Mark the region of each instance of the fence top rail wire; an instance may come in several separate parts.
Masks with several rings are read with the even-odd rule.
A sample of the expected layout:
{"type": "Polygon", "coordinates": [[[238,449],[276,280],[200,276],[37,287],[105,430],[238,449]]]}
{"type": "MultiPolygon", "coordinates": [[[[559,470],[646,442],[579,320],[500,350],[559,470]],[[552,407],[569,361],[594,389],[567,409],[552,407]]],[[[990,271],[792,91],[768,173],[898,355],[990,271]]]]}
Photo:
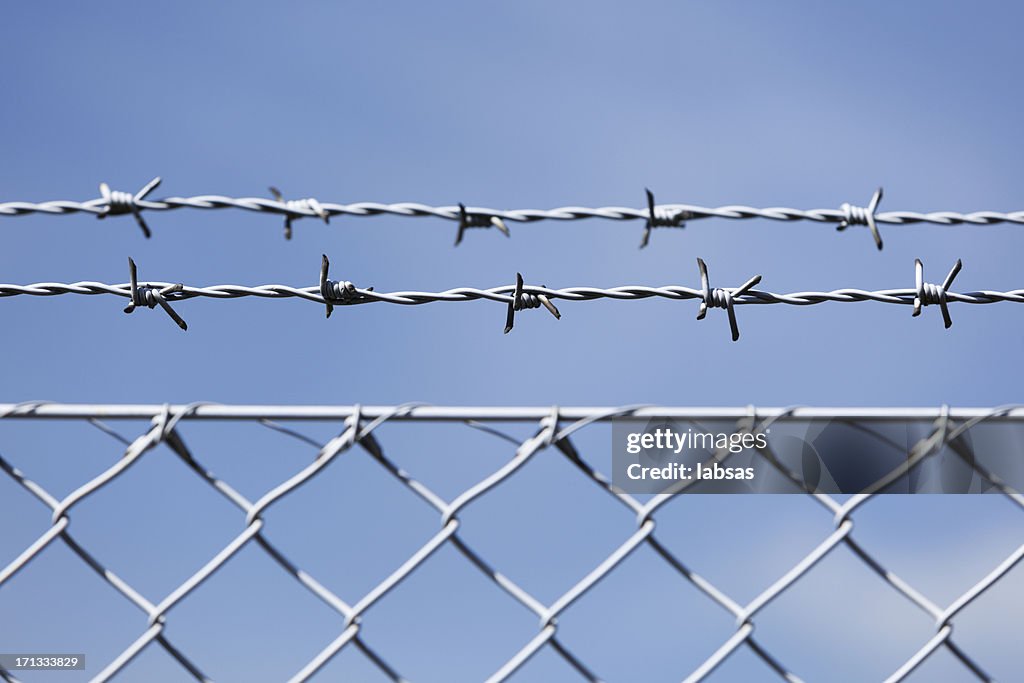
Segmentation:
{"type": "Polygon", "coordinates": [[[328,224],[333,216],[374,216],[433,217],[458,222],[454,245],[460,244],[467,229],[492,228],[510,236],[506,222],[529,223],[545,220],[565,221],[595,218],[619,221],[644,220],[645,226],[640,247],[647,247],[653,228],[683,228],[687,222],[704,218],[743,219],[759,218],[777,221],[808,221],[835,225],[839,231],[852,226],[868,227],[878,250],[884,245],[877,224],[907,225],[924,223],[938,225],[965,225],[1024,224],[1024,211],[1003,212],[984,210],[967,213],[952,211],[917,212],[913,211],[878,211],[883,189],[877,190],[866,207],[844,203],[837,209],[799,209],[783,207],[758,208],[742,205],[707,207],[683,203],[655,204],[653,192],[646,191],[647,206],[636,208],[615,206],[595,207],[568,206],[550,209],[516,209],[506,210],[463,205],[434,206],[412,202],[385,203],[369,202],[342,203],[321,201],[310,197],[288,200],[275,188],[270,188],[271,197],[231,197],[219,195],[202,195],[153,199],[146,198],[162,181],[157,176],[137,192],[113,191],[104,182],[100,186],[100,197],[84,201],[56,200],[37,202],[15,201],[0,203],[0,216],[85,213],[103,217],[132,214],[146,238],[151,232],[143,217],[143,212],[181,209],[237,209],[279,215],[285,218],[284,237],[291,239],[293,220],[310,216],[328,224]]]}
{"type": "MultiPolygon", "coordinates": [[[[443,406],[423,404],[402,406],[364,405],[253,405],[211,403],[185,404],[101,404],[28,401],[16,403],[0,403],[0,419],[56,419],[149,420],[168,412],[181,415],[180,421],[263,420],[286,421],[341,421],[358,414],[369,421],[387,416],[388,421],[464,422],[469,421],[522,422],[534,423],[552,415],[552,406],[443,406]]],[[[624,417],[678,419],[682,420],[741,419],[755,413],[761,419],[807,420],[831,418],[837,419],[886,421],[935,420],[945,415],[954,420],[971,420],[983,417],[988,421],[1024,421],[1024,406],[1010,406],[1003,408],[978,407],[850,407],[796,406],[790,407],[668,406],[645,405],[641,406],[558,406],[558,414],[563,420],[602,422],[624,417]]]]}
{"type": "Polygon", "coordinates": [[[948,290],[963,265],[958,259],[941,285],[925,282],[922,261],[915,260],[916,287],[870,291],[851,288],[822,292],[811,291],[782,294],[752,289],[763,277],[757,274],[739,288],[712,288],[705,261],[697,259],[701,283],[700,289],[678,285],[652,286],[629,285],[610,288],[583,286],[558,289],[526,285],[521,274],[516,273],[516,284],[483,289],[464,287],[438,292],[407,291],[379,292],[372,287],[360,288],[348,281],[329,280],[329,259],[323,255],[319,285],[300,287],[272,284],[251,286],[228,284],[197,287],[165,282],[139,282],[134,261],[129,259],[130,283],[113,284],[85,281],[70,283],[45,282],[26,285],[0,284],[0,298],[18,296],[98,295],[107,294],[130,299],[125,312],[130,313],[139,307],[155,308],[158,304],[184,331],[188,326],[169,304],[198,297],[220,299],[255,297],[275,299],[299,298],[325,305],[328,318],[335,307],[382,302],[403,305],[419,305],[438,302],[494,301],[506,305],[505,334],[513,329],[516,312],[543,306],[558,320],[562,315],[551,300],[586,301],[601,299],[636,300],[657,297],[678,300],[699,299],[698,320],[704,319],[709,308],[719,308],[727,311],[733,342],[740,337],[734,306],[753,304],[785,304],[803,306],[832,302],[874,302],[913,306],[913,317],[919,316],[924,306],[939,305],[946,329],[952,325],[947,303],[989,304],[1001,302],[1024,303],[1024,289],[959,293],[948,290]]]}

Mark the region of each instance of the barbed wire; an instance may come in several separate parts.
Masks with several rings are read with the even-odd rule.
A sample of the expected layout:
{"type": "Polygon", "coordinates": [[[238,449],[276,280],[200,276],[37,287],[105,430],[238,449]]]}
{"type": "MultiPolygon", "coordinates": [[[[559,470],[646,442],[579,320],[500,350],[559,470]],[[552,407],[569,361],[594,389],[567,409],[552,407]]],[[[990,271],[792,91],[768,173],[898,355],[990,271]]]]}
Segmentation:
{"type": "Polygon", "coordinates": [[[143,212],[172,210],[184,208],[211,210],[229,208],[285,216],[284,238],[291,239],[293,219],[311,217],[328,223],[333,216],[373,216],[432,217],[458,222],[455,246],[460,244],[467,229],[494,228],[509,237],[507,222],[530,223],[546,220],[567,221],[597,218],[618,221],[646,221],[640,248],[648,246],[652,230],[659,228],[683,228],[688,221],[710,218],[740,220],[757,218],[785,222],[808,221],[835,225],[841,231],[852,226],[868,227],[879,251],[884,246],[877,224],[908,225],[925,223],[945,226],[964,225],[1024,224],[1024,211],[1002,212],[985,210],[966,213],[951,211],[920,212],[910,211],[877,211],[883,189],[877,190],[866,207],[844,203],[837,209],[799,209],[783,207],[758,208],[744,205],[709,207],[680,203],[656,204],[650,190],[646,190],[647,204],[646,208],[568,206],[550,209],[520,209],[504,210],[463,205],[435,206],[412,202],[387,203],[367,202],[344,203],[322,202],[313,198],[286,200],[278,189],[270,188],[273,198],[208,195],[146,199],[161,181],[157,176],[137,192],[111,191],[105,183],[100,185],[100,197],[86,201],[56,200],[37,202],[15,201],[0,203],[0,216],[87,213],[99,217],[132,214],[147,239],[151,233],[142,216],[143,212]]]}
{"type": "MultiPolygon", "coordinates": [[[[0,456],[0,469],[51,511],[49,527],[16,558],[0,570],[0,588],[59,539],[108,584],[147,615],[146,629],[91,680],[97,683],[112,679],[152,642],[162,646],[196,681],[210,681],[200,668],[166,638],[169,612],[249,545],[255,543],[288,574],[340,616],[339,635],[326,645],[289,680],[297,683],[309,679],[350,644],[392,681],[407,681],[364,638],[362,628],[374,606],[448,544],[507,595],[539,618],[537,634],[508,658],[487,681],[495,683],[508,679],[536,654],[548,646],[587,681],[600,681],[598,675],[559,639],[559,618],[643,545],[649,546],[680,576],[735,618],[735,631],[684,680],[689,683],[703,680],[744,645],[785,681],[800,683],[801,679],[754,638],[755,617],[809,573],[829,554],[843,545],[893,590],[934,619],[934,632],[885,682],[901,682],[942,646],[982,682],[994,679],[952,639],[953,620],[1024,559],[1023,543],[943,609],[888,568],[853,537],[854,513],[877,496],[880,486],[841,502],[824,493],[805,493],[830,516],[833,530],[748,603],[742,604],[690,568],[656,537],[655,514],[691,485],[687,481],[641,502],[588,463],[571,439],[580,429],[617,418],[688,415],[700,419],[736,419],[735,434],[763,434],[784,420],[803,420],[809,412],[796,408],[758,410],[752,406],[740,411],[705,409],[664,409],[645,407],[542,409],[500,408],[433,409],[412,404],[373,408],[237,406],[197,403],[181,406],[127,406],[73,405],[33,402],[0,406],[0,419],[84,419],[127,447],[113,465],[60,500],[0,456]],[[146,453],[163,443],[192,471],[244,513],[244,529],[194,573],[159,602],[151,602],[77,542],[70,532],[72,509],[138,463],[146,453]],[[346,601],[284,555],[263,532],[268,509],[327,468],[357,445],[399,483],[440,514],[439,530],[398,567],[355,602],[346,601]],[[552,447],[628,512],[637,528],[588,573],[550,604],[541,601],[492,565],[460,536],[463,514],[472,503],[504,483],[541,453],[552,447]],[[388,421],[431,421],[440,419],[460,421],[515,444],[515,452],[500,468],[448,501],[390,460],[378,434],[388,421]],[[202,465],[183,439],[182,427],[192,420],[250,419],[313,447],[318,454],[308,465],[252,502],[202,465]],[[273,415],[295,420],[344,419],[344,429],[325,443],[268,420],[273,415]],[[100,420],[131,419],[148,416],[152,425],[135,439],[126,438],[100,420]],[[536,422],[536,433],[525,439],[514,438],[495,427],[476,423],[481,418],[505,422],[536,422]]],[[[869,414],[889,419],[934,417],[933,429],[910,449],[907,460],[882,482],[904,475],[914,466],[948,449],[989,482],[1019,511],[1024,510],[1024,496],[993,479],[965,447],[962,437],[984,421],[1020,420],[1024,414],[1019,405],[961,412],[944,406],[935,411],[916,409],[836,410],[836,414],[869,414]]],[[[763,447],[755,441],[754,451],[787,478],[792,475],[766,440],[763,447]]],[[[711,453],[705,464],[724,462],[731,454],[726,446],[711,453]]],[[[1,668],[0,677],[12,683],[18,679],[1,668]]]]}
{"type": "Polygon", "coordinates": [[[913,306],[913,316],[919,316],[924,306],[938,305],[942,311],[945,327],[952,325],[947,303],[954,302],[970,304],[1024,303],[1024,290],[956,292],[948,291],[963,264],[958,259],[941,286],[925,282],[922,261],[915,260],[915,287],[869,291],[850,288],[827,291],[808,291],[782,294],[752,289],[762,278],[757,275],[738,288],[711,288],[706,263],[697,258],[702,287],[695,288],[679,285],[652,286],[630,285],[608,288],[581,286],[556,289],[525,284],[521,274],[516,273],[516,284],[483,289],[464,287],[437,292],[409,291],[379,292],[372,287],[360,288],[348,281],[334,281],[329,278],[329,260],[325,254],[322,258],[319,285],[304,287],[270,284],[252,286],[225,284],[197,287],[165,282],[138,282],[134,260],[129,258],[131,282],[121,284],[110,284],[88,281],[69,283],[44,282],[24,285],[0,284],[0,298],[19,296],[111,295],[130,299],[126,314],[140,307],[154,308],[159,304],[183,330],[188,327],[169,304],[195,298],[230,299],[248,297],[275,299],[298,298],[324,305],[329,318],[335,306],[386,303],[411,306],[442,302],[495,301],[506,306],[505,333],[512,331],[516,312],[543,306],[558,320],[562,315],[551,300],[579,302],[606,299],[632,301],[653,298],[700,301],[697,318],[702,320],[710,307],[727,311],[734,342],[740,337],[734,306],[780,304],[807,306],[831,302],[872,302],[913,306]]]}

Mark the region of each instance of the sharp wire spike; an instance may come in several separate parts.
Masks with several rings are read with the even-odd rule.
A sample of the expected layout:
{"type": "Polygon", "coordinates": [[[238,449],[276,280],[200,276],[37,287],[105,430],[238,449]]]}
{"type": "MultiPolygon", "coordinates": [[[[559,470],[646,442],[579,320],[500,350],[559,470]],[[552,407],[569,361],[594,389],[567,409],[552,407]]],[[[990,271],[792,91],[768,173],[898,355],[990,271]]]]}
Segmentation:
{"type": "Polygon", "coordinates": [[[649,189],[645,188],[648,206],[649,214],[642,240],[639,248],[643,249],[647,247],[649,243],[651,232],[653,228],[653,222],[655,215],[655,202],[653,194],[649,189]]]}
{"type": "Polygon", "coordinates": [[[701,281],[702,298],[699,307],[697,320],[703,320],[706,315],[708,307],[708,301],[711,295],[709,283],[709,278],[706,264],[702,258],[698,257],[697,260],[701,281]]]}
{"type": "Polygon", "coordinates": [[[704,319],[710,307],[726,308],[732,338],[734,342],[739,340],[740,334],[734,308],[734,300],[746,293],[752,288],[761,282],[762,276],[758,275],[752,277],[742,286],[734,290],[711,288],[706,264],[702,258],[698,257],[697,262],[701,279],[701,290],[702,294],[697,317],[698,321],[704,319]]]}
{"type": "Polygon", "coordinates": [[[465,231],[470,228],[481,228],[494,227],[507,237],[510,237],[510,231],[503,219],[498,216],[486,214],[470,214],[467,210],[464,204],[460,202],[458,205],[459,210],[458,219],[458,228],[454,246],[459,246],[464,238],[465,231]]]}
{"type": "Polygon", "coordinates": [[[353,283],[346,281],[333,282],[329,278],[330,261],[326,254],[322,254],[322,258],[320,274],[320,293],[326,308],[326,318],[330,318],[335,305],[345,305],[355,303],[363,297],[362,292],[374,292],[374,287],[368,287],[360,291],[353,283]]]}
{"type": "Polygon", "coordinates": [[[267,188],[279,203],[283,204],[286,211],[299,211],[301,215],[297,216],[290,213],[285,213],[284,226],[284,235],[286,240],[291,240],[293,232],[292,227],[292,221],[296,218],[302,216],[301,212],[308,210],[312,212],[323,220],[325,224],[329,224],[330,215],[315,198],[308,198],[296,200],[286,200],[280,190],[274,186],[267,188]]]}
{"type": "Polygon", "coordinates": [[[520,298],[522,294],[524,281],[521,273],[517,272],[516,276],[517,280],[513,295],[507,306],[506,323],[503,333],[507,334],[513,329],[516,309],[516,303],[520,298]]]}
{"type": "Polygon", "coordinates": [[[643,237],[639,248],[642,249],[647,247],[649,243],[652,230],[656,227],[671,227],[680,228],[685,227],[685,218],[689,215],[684,211],[680,211],[672,215],[666,214],[658,216],[657,207],[653,193],[650,189],[645,188],[648,212],[643,237]]]}
{"type": "Polygon", "coordinates": [[[187,331],[187,324],[168,303],[164,297],[169,294],[183,291],[183,285],[179,283],[164,288],[160,291],[160,295],[157,299],[158,303],[162,308],[182,330],[187,331]]]}
{"type": "Polygon", "coordinates": [[[952,326],[952,322],[948,307],[947,294],[950,287],[962,268],[962,260],[958,259],[947,275],[941,286],[937,286],[924,281],[923,262],[919,259],[915,259],[915,297],[913,301],[913,308],[912,317],[918,317],[921,313],[923,307],[932,304],[939,304],[946,330],[952,326]]]}
{"type": "Polygon", "coordinates": [[[456,239],[454,245],[455,246],[459,246],[463,239],[464,232],[468,225],[466,210],[464,204],[460,202],[458,205],[459,207],[459,222],[456,239]]]}
{"type": "MultiPolygon", "coordinates": [[[[547,295],[541,294],[533,294],[525,292],[523,276],[517,272],[516,277],[516,285],[507,306],[506,321],[504,332],[506,335],[514,328],[515,312],[528,308],[536,308],[542,305],[559,321],[561,317],[561,313],[547,295]]],[[[540,287],[546,289],[546,284],[540,287]]]]}
{"type": "Polygon", "coordinates": [[[511,236],[510,231],[503,219],[497,216],[491,216],[490,220],[492,225],[493,225],[508,238],[511,236]]]}
{"type": "MultiPolygon", "coordinates": [[[[286,214],[284,220],[284,235],[286,240],[290,240],[292,236],[291,216],[286,214]]],[[[276,200],[283,204],[287,203],[279,189],[274,186],[270,186],[269,190],[276,200]]]]}
{"type": "Polygon", "coordinates": [[[863,225],[869,228],[878,250],[883,250],[883,241],[877,226],[875,218],[879,204],[883,197],[883,188],[879,187],[874,194],[867,208],[854,206],[848,203],[842,204],[840,208],[845,215],[837,226],[837,231],[842,231],[853,225],[863,225]]]}
{"type": "Polygon", "coordinates": [[[958,275],[962,268],[962,260],[958,258],[956,262],[948,274],[943,284],[943,290],[948,290],[957,275],[958,275]]]}
{"type": "Polygon", "coordinates": [[[130,278],[130,287],[131,299],[128,305],[124,310],[125,313],[132,313],[135,309],[138,298],[137,267],[133,259],[130,257],[128,258],[130,278]]]}
{"type": "Polygon", "coordinates": [[[96,218],[103,219],[108,216],[132,213],[138,225],[147,239],[153,236],[142,215],[140,204],[155,189],[162,183],[161,177],[156,176],[133,195],[126,192],[112,190],[107,183],[101,182],[99,186],[101,199],[105,202],[105,206],[96,218]]]}
{"type": "MultiPolygon", "coordinates": [[[[561,316],[560,312],[554,304],[554,303],[550,301],[549,297],[545,295],[537,295],[542,305],[558,320],[560,320],[561,316]]],[[[546,288],[546,285],[542,285],[543,288],[546,288]]]]}
{"type": "Polygon", "coordinates": [[[326,254],[322,254],[322,261],[320,275],[320,287],[321,295],[325,301],[326,311],[326,318],[330,318],[334,308],[331,302],[332,297],[331,295],[328,276],[329,276],[329,259],[326,254]]]}
{"type": "Polygon", "coordinates": [[[133,259],[128,257],[130,281],[130,303],[125,307],[124,312],[130,314],[137,308],[141,306],[153,308],[158,304],[172,320],[183,330],[187,331],[187,324],[170,305],[165,297],[170,294],[182,292],[184,288],[183,284],[179,283],[166,286],[160,289],[147,285],[139,285],[137,274],[137,267],[133,259]]]}

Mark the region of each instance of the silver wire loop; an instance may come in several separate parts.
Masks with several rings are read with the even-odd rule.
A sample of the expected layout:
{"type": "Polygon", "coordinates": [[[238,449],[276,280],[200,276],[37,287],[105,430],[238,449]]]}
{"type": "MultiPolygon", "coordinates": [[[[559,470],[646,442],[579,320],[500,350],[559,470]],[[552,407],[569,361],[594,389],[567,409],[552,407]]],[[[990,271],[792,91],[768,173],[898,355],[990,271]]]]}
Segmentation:
{"type": "Polygon", "coordinates": [[[129,256],[130,290],[130,301],[124,312],[129,314],[139,307],[153,308],[159,305],[178,326],[181,330],[187,330],[187,324],[172,308],[165,297],[171,294],[178,293],[183,290],[183,284],[179,283],[170,285],[160,288],[138,283],[136,263],[129,256]]]}
{"type": "Polygon", "coordinates": [[[112,191],[106,182],[100,183],[99,188],[104,205],[96,217],[100,219],[110,216],[123,215],[129,213],[133,214],[138,225],[147,239],[151,237],[151,232],[142,216],[140,203],[155,189],[163,182],[159,176],[154,178],[135,194],[121,191],[112,191]]]}
{"type": "Polygon", "coordinates": [[[873,195],[868,207],[860,207],[845,203],[841,205],[840,210],[844,212],[844,216],[837,227],[837,231],[842,231],[851,226],[858,225],[868,227],[879,251],[883,250],[883,242],[877,226],[875,217],[878,206],[883,196],[883,188],[879,187],[873,195]]]}
{"type": "MultiPolygon", "coordinates": [[[[521,310],[538,308],[543,305],[556,319],[561,319],[561,314],[557,308],[546,295],[533,293],[524,291],[524,283],[523,276],[517,272],[517,282],[515,288],[507,307],[506,323],[504,333],[508,334],[514,327],[515,313],[521,310]]],[[[546,288],[545,284],[540,286],[546,288]]]]}
{"type": "Polygon", "coordinates": [[[648,210],[644,234],[639,249],[648,247],[652,229],[660,227],[685,228],[685,220],[689,218],[689,212],[679,210],[673,211],[656,205],[653,194],[650,189],[645,188],[648,210]]]}
{"type": "Polygon", "coordinates": [[[459,222],[457,234],[454,246],[459,246],[463,239],[465,230],[473,228],[495,228],[507,237],[510,237],[510,232],[506,224],[500,217],[485,213],[474,212],[470,214],[463,203],[459,203],[459,222]]]}
{"type": "MultiPolygon", "coordinates": [[[[334,305],[348,305],[365,299],[362,293],[351,281],[333,281],[329,279],[329,271],[330,263],[327,255],[323,253],[320,275],[320,292],[326,307],[326,318],[330,318],[333,311],[334,305]]],[[[370,287],[363,291],[372,292],[374,287],[370,287]]]]}
{"type": "Polygon", "coordinates": [[[292,240],[292,221],[311,213],[322,219],[326,225],[330,223],[330,215],[315,198],[307,198],[292,200],[285,200],[281,192],[276,187],[272,186],[268,188],[278,202],[282,203],[287,213],[284,220],[284,235],[286,240],[292,240]]]}
{"type": "Polygon", "coordinates": [[[744,294],[761,281],[762,275],[757,275],[749,279],[744,285],[737,289],[731,290],[710,287],[707,267],[702,258],[696,258],[701,278],[701,287],[702,295],[697,320],[704,319],[709,308],[721,308],[727,311],[733,342],[738,341],[740,335],[734,309],[735,299],[744,294]]]}
{"type": "Polygon", "coordinates": [[[913,317],[919,316],[923,307],[930,305],[939,305],[944,321],[944,326],[947,330],[953,325],[948,309],[947,296],[949,288],[962,268],[962,261],[958,259],[947,275],[941,287],[924,281],[923,264],[920,259],[915,259],[915,284],[916,294],[913,304],[913,317]]]}

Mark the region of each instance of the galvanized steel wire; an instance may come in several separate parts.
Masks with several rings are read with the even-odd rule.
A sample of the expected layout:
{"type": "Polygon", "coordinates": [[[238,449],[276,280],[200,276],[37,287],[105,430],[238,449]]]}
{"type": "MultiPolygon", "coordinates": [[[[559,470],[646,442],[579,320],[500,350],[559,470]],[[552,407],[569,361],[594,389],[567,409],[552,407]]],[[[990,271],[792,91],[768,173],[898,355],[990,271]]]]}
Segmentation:
{"type": "Polygon", "coordinates": [[[700,289],[679,285],[651,286],[630,285],[608,288],[581,286],[557,289],[525,284],[519,273],[516,283],[484,289],[463,287],[438,292],[410,291],[379,292],[371,288],[360,288],[347,281],[333,281],[328,278],[329,261],[323,256],[319,285],[304,287],[270,284],[252,286],[227,284],[198,287],[178,283],[137,281],[134,261],[129,259],[131,283],[107,284],[89,281],[70,283],[45,282],[25,285],[0,284],[0,298],[17,296],[112,295],[130,300],[126,313],[140,306],[152,308],[160,304],[183,330],[187,327],[168,304],[195,298],[230,299],[248,297],[275,299],[299,298],[326,306],[328,318],[334,306],[385,303],[411,306],[442,302],[495,301],[507,307],[506,333],[512,329],[515,312],[544,304],[558,319],[562,315],[549,301],[558,300],[578,302],[605,299],[632,301],[653,298],[701,301],[697,319],[702,319],[708,308],[721,308],[728,312],[734,342],[739,336],[733,306],[780,304],[807,306],[831,302],[871,302],[914,306],[914,317],[927,305],[940,305],[947,328],[951,325],[947,304],[952,302],[970,304],[1024,303],[1024,289],[1005,291],[984,290],[960,293],[947,290],[962,267],[960,261],[954,265],[942,286],[924,282],[922,262],[916,261],[916,287],[870,291],[855,288],[787,293],[775,293],[751,288],[761,280],[760,274],[738,288],[711,288],[706,265],[697,258],[701,280],[700,289]]]}
{"type": "MultiPolygon", "coordinates": [[[[537,634],[526,643],[510,647],[505,662],[496,662],[491,682],[505,681],[539,651],[549,647],[587,681],[600,681],[599,674],[560,641],[558,618],[644,545],[650,547],[681,577],[735,618],[735,631],[692,672],[681,672],[687,683],[701,681],[739,649],[745,646],[784,680],[797,683],[802,679],[754,638],[755,617],[842,545],[898,594],[934,619],[933,632],[921,634],[922,643],[886,681],[901,682],[935,651],[944,648],[980,681],[993,678],[952,639],[953,620],[1024,559],[1024,542],[948,605],[940,606],[891,571],[854,538],[854,513],[875,498],[875,492],[856,495],[842,503],[825,494],[808,494],[830,518],[833,530],[747,604],[738,602],[695,571],[657,539],[655,514],[676,498],[670,493],[657,494],[644,503],[614,486],[606,475],[594,469],[574,444],[572,436],[589,425],[624,416],[719,418],[736,420],[736,433],[761,433],[782,420],[829,414],[887,419],[934,418],[933,431],[914,446],[902,472],[941,449],[984,420],[1024,420],[1024,410],[1017,405],[990,409],[803,409],[797,408],[681,409],[642,407],[602,408],[437,408],[426,406],[220,406],[213,404],[146,406],[67,405],[35,402],[0,406],[0,420],[87,420],[126,447],[109,468],[60,500],[0,456],[0,469],[49,510],[48,523],[35,541],[0,570],[0,590],[18,571],[23,571],[58,539],[146,617],[141,634],[92,679],[97,683],[113,678],[150,644],[160,645],[196,681],[210,681],[198,665],[166,638],[171,608],[190,598],[197,587],[221,569],[247,545],[257,545],[291,577],[339,615],[337,634],[289,680],[307,681],[344,648],[356,648],[391,681],[408,680],[362,636],[363,624],[373,617],[373,607],[446,545],[450,545],[499,589],[538,618],[537,634]],[[357,600],[345,600],[288,559],[262,532],[270,508],[357,445],[393,478],[440,514],[438,531],[395,570],[357,600]],[[234,505],[242,515],[242,530],[189,578],[157,602],[147,599],[74,539],[69,512],[136,464],[159,443],[168,446],[189,469],[234,505]],[[636,529],[596,566],[549,605],[541,601],[490,564],[459,535],[461,519],[473,502],[507,481],[539,453],[554,447],[582,476],[608,493],[633,518],[636,529]],[[379,429],[390,421],[463,422],[515,443],[515,452],[500,468],[448,501],[388,458],[379,429]],[[310,463],[253,502],[204,467],[185,442],[182,429],[192,421],[252,419],[315,447],[318,453],[310,463]],[[343,419],[344,429],[324,444],[269,419],[293,421],[343,419]],[[135,439],[125,438],[101,420],[148,417],[152,425],[135,439]],[[537,431],[524,441],[512,438],[490,423],[535,422],[537,431]]],[[[1015,509],[1024,512],[1024,496],[992,482],[1015,509]]],[[[758,453],[785,474],[770,446],[758,453]]],[[[985,478],[989,475],[969,457],[963,460],[985,478]]],[[[708,461],[725,459],[727,451],[713,453],[708,461]]],[[[5,681],[16,681],[10,672],[0,670],[5,681]]]]}
{"type": "Polygon", "coordinates": [[[683,203],[656,204],[648,191],[648,206],[641,208],[615,206],[593,207],[567,206],[550,209],[498,209],[463,205],[434,206],[413,202],[384,203],[372,202],[338,203],[309,198],[286,200],[276,188],[270,188],[274,197],[232,197],[217,195],[175,196],[158,199],[146,198],[161,182],[157,176],[137,192],[113,191],[101,183],[101,196],[90,200],[11,201],[0,203],[0,216],[39,214],[55,215],[84,213],[102,217],[132,213],[147,238],[151,233],[142,218],[142,213],[186,208],[208,210],[229,208],[278,215],[286,218],[285,237],[291,238],[293,219],[309,217],[329,223],[334,216],[370,216],[431,217],[458,222],[455,244],[460,244],[465,229],[494,227],[509,235],[505,222],[530,223],[547,220],[568,221],[596,218],[617,221],[646,221],[646,227],[640,247],[646,246],[653,228],[679,228],[689,221],[710,218],[737,220],[757,218],[783,222],[806,221],[834,225],[840,229],[856,225],[870,228],[879,250],[883,245],[875,224],[904,225],[922,224],[983,226],[1006,223],[1024,225],[1024,211],[1005,212],[986,210],[965,213],[954,211],[876,211],[882,194],[880,188],[866,207],[845,203],[838,208],[800,209],[781,207],[760,208],[743,205],[708,207],[683,203]]]}

